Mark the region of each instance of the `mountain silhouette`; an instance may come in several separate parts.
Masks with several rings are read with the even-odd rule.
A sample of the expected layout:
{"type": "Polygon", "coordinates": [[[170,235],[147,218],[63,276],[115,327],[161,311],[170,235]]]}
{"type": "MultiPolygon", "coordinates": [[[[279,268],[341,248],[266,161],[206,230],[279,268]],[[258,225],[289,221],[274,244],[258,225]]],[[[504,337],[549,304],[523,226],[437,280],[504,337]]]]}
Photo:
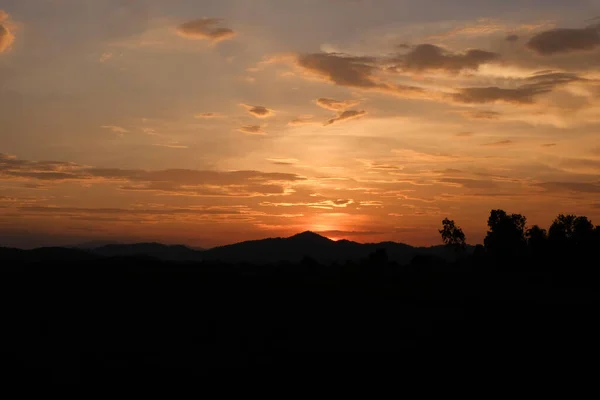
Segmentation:
{"type": "MultiPolygon", "coordinates": [[[[202,259],[229,262],[272,263],[282,261],[297,262],[307,257],[323,263],[353,261],[366,258],[376,251],[381,249],[387,252],[389,260],[404,264],[410,263],[412,259],[418,255],[443,258],[447,260],[453,260],[457,255],[451,250],[444,246],[424,247],[413,247],[405,244],[392,242],[374,243],[363,244],[347,240],[335,241],[310,231],[306,231],[287,238],[272,238],[260,240],[248,241],[230,245],[218,247],[202,252],[202,259]]],[[[466,251],[471,251],[470,246],[466,251]]]]}
{"type": "Polygon", "coordinates": [[[163,261],[201,261],[202,258],[201,251],[193,250],[183,245],[168,245],[157,243],[138,243],[134,244],[110,244],[91,249],[91,253],[106,257],[128,257],[141,256],[157,258],[163,261]]]}
{"type": "MultiPolygon", "coordinates": [[[[27,251],[18,249],[0,248],[0,259],[29,261],[46,260],[91,260],[99,258],[146,257],[153,258],[163,261],[194,262],[205,261],[216,261],[232,263],[248,263],[261,264],[283,262],[299,262],[308,257],[320,263],[355,261],[368,258],[371,254],[384,249],[388,259],[401,264],[408,264],[417,256],[430,257],[453,261],[457,255],[453,250],[445,246],[415,247],[402,243],[388,242],[363,244],[347,240],[335,241],[311,231],[306,231],[287,238],[271,238],[248,241],[213,248],[207,250],[195,249],[182,245],[168,245],[157,243],[109,244],[94,247],[94,242],[66,248],[41,248],[27,251]]],[[[468,245],[466,253],[471,253],[474,249],[468,245]]]]}

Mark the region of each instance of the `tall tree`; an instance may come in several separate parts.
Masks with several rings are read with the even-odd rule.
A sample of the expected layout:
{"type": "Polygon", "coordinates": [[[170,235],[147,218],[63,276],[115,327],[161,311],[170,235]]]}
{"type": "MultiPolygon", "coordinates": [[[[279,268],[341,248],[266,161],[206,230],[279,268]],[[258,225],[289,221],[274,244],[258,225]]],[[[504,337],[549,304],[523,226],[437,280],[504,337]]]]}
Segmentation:
{"type": "Polygon", "coordinates": [[[461,228],[457,226],[453,220],[447,218],[442,221],[443,228],[439,232],[441,235],[443,241],[447,246],[456,248],[458,250],[463,250],[466,246],[466,237],[461,228]]]}
{"type": "Polygon", "coordinates": [[[520,214],[508,214],[503,210],[492,210],[488,222],[489,230],[485,239],[484,244],[487,252],[496,257],[502,258],[512,256],[522,255],[526,250],[527,243],[525,236],[526,217],[520,214]]]}
{"type": "Polygon", "coordinates": [[[543,254],[546,248],[547,242],[547,230],[543,229],[536,224],[526,231],[527,243],[531,253],[535,255],[543,254]]]}

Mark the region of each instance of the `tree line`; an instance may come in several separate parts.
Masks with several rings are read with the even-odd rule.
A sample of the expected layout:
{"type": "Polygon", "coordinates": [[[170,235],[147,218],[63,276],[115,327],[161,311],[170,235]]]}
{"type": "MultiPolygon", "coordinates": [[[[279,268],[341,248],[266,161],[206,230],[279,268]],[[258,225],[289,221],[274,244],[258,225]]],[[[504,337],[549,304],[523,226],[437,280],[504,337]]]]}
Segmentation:
{"type": "MultiPolygon", "coordinates": [[[[520,214],[510,214],[502,209],[491,210],[487,223],[488,229],[483,245],[477,245],[475,251],[475,255],[483,255],[497,259],[508,259],[526,256],[537,257],[552,257],[577,254],[586,255],[595,249],[600,248],[600,225],[596,226],[585,216],[559,214],[554,220],[548,229],[535,225],[528,227],[526,217],[520,214]]],[[[463,252],[466,247],[466,236],[460,227],[452,220],[447,218],[442,221],[442,227],[439,231],[443,241],[447,246],[455,248],[457,252],[463,252]]]]}

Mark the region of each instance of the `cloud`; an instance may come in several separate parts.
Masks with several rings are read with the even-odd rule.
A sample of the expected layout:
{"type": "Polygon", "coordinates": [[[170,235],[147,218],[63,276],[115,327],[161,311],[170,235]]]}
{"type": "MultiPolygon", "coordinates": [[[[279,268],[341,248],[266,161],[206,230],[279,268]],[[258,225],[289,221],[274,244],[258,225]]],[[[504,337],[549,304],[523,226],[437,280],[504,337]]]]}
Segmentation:
{"type": "Polygon", "coordinates": [[[356,100],[346,100],[342,101],[326,98],[319,98],[314,102],[319,106],[325,109],[335,111],[342,111],[360,104],[360,101],[356,100]]]}
{"type": "Polygon", "coordinates": [[[63,182],[78,182],[84,184],[109,183],[118,184],[120,190],[151,192],[163,195],[187,196],[222,197],[252,197],[278,195],[287,195],[286,186],[307,179],[296,174],[253,171],[216,171],[183,169],[151,170],[108,168],[95,168],[67,162],[47,161],[31,161],[19,159],[5,154],[0,154],[0,180],[19,181],[25,181],[29,180],[58,183],[63,182]]]}
{"type": "Polygon", "coordinates": [[[300,126],[313,124],[317,124],[319,122],[316,122],[313,118],[313,116],[302,116],[295,118],[289,122],[288,121],[288,126],[300,126]]]}
{"type": "Polygon", "coordinates": [[[556,143],[548,143],[546,144],[542,144],[541,147],[545,147],[547,148],[556,146],[556,143]]]}
{"type": "Polygon", "coordinates": [[[268,158],[266,160],[276,165],[292,165],[296,164],[300,161],[294,158],[268,158]]]}
{"type": "Polygon", "coordinates": [[[595,174],[600,171],[600,160],[596,159],[574,158],[563,158],[559,163],[560,167],[567,170],[572,170],[583,173],[587,173],[586,172],[595,174]]]}
{"type": "Polygon", "coordinates": [[[600,184],[596,183],[576,182],[546,182],[536,185],[549,191],[556,192],[562,192],[567,191],[571,192],[592,193],[600,193],[600,184]]]}
{"type": "Polygon", "coordinates": [[[530,104],[534,102],[534,97],[538,95],[551,92],[557,86],[580,81],[587,81],[574,74],[559,72],[544,72],[524,79],[522,85],[516,88],[484,87],[476,87],[459,89],[458,93],[450,94],[455,101],[463,103],[486,103],[499,102],[523,104],[530,104]]]}
{"type": "Polygon", "coordinates": [[[449,184],[466,188],[471,189],[481,189],[494,188],[498,186],[495,182],[488,180],[481,180],[462,178],[443,178],[438,180],[438,182],[443,183],[449,184]]]}
{"type": "Polygon", "coordinates": [[[195,115],[194,118],[201,119],[219,118],[223,116],[223,115],[218,113],[212,112],[205,112],[207,113],[203,113],[195,115]]]}
{"type": "Polygon", "coordinates": [[[369,170],[381,172],[396,172],[401,171],[404,167],[394,164],[381,163],[371,160],[358,160],[369,170]]]}
{"type": "Polygon", "coordinates": [[[473,23],[469,23],[462,26],[459,26],[448,31],[428,37],[432,39],[444,39],[460,35],[476,36],[477,37],[488,34],[493,34],[499,32],[504,32],[508,30],[513,31],[523,31],[528,32],[549,27],[552,25],[549,21],[530,24],[524,24],[509,26],[503,23],[494,21],[486,18],[482,18],[473,23]]]}
{"type": "Polygon", "coordinates": [[[169,208],[159,209],[149,208],[145,209],[133,208],[129,209],[113,208],[91,208],[69,207],[41,206],[29,206],[27,207],[19,207],[19,210],[25,213],[50,213],[54,215],[63,214],[102,214],[113,215],[117,214],[130,215],[157,215],[180,214],[213,215],[235,215],[242,214],[240,210],[216,207],[190,208],[169,208]]]}
{"type": "Polygon", "coordinates": [[[231,29],[217,26],[224,20],[216,18],[203,18],[187,22],[181,25],[177,28],[177,32],[180,36],[191,39],[205,40],[209,40],[215,43],[233,38],[235,36],[235,32],[231,29]]]}
{"type": "Polygon", "coordinates": [[[246,108],[249,113],[257,118],[267,118],[275,115],[274,111],[263,106],[256,106],[244,104],[241,104],[242,107],[246,108]]]}
{"type": "Polygon", "coordinates": [[[521,38],[518,35],[514,34],[510,34],[505,37],[505,40],[509,42],[515,42],[519,40],[521,38]]]}
{"type": "Polygon", "coordinates": [[[471,137],[475,134],[472,132],[460,132],[456,134],[455,137],[471,137]]]}
{"type": "Polygon", "coordinates": [[[492,62],[499,59],[500,55],[496,53],[475,49],[468,50],[464,53],[452,53],[438,46],[430,44],[422,44],[417,46],[407,54],[397,57],[394,61],[399,63],[391,69],[414,72],[422,72],[432,70],[444,71],[452,73],[456,73],[465,70],[477,70],[480,65],[492,62]]]}
{"type": "Polygon", "coordinates": [[[600,25],[595,25],[580,29],[554,29],[542,32],[532,37],[527,43],[527,47],[534,51],[538,54],[544,56],[550,56],[555,54],[572,52],[577,51],[588,51],[600,46],[600,33],[599,31],[600,25]]]}
{"type": "Polygon", "coordinates": [[[333,124],[338,122],[343,121],[359,118],[367,114],[367,111],[347,110],[340,113],[335,117],[329,120],[324,124],[325,126],[333,124]]]}
{"type": "Polygon", "coordinates": [[[186,149],[190,147],[185,145],[180,144],[177,142],[174,143],[155,144],[153,145],[155,146],[168,148],[175,149],[186,149]]]}
{"type": "Polygon", "coordinates": [[[258,205],[265,207],[305,207],[319,209],[326,209],[345,208],[355,203],[353,199],[336,199],[334,200],[326,200],[314,202],[289,202],[291,203],[283,202],[278,203],[270,202],[262,202],[258,205]]]}
{"type": "Polygon", "coordinates": [[[348,87],[377,90],[404,96],[409,97],[424,97],[426,93],[424,89],[415,86],[399,85],[382,81],[374,74],[381,69],[376,58],[370,57],[357,57],[336,53],[311,53],[297,56],[296,63],[303,70],[337,85],[348,87]]]}
{"type": "Polygon", "coordinates": [[[510,140],[504,140],[500,141],[491,143],[484,144],[481,146],[493,147],[497,147],[510,145],[514,144],[514,142],[510,140]]]}
{"type": "Polygon", "coordinates": [[[339,85],[352,87],[371,88],[375,88],[380,85],[374,81],[373,73],[377,67],[375,65],[376,59],[369,57],[355,57],[343,55],[335,53],[315,53],[302,55],[298,57],[298,65],[306,69],[324,77],[333,82],[339,85]]]}
{"type": "Polygon", "coordinates": [[[102,63],[103,63],[107,61],[113,57],[113,54],[109,52],[104,52],[99,59],[99,62],[102,63]]]}
{"type": "Polygon", "coordinates": [[[15,39],[15,37],[9,28],[8,24],[3,22],[8,19],[9,15],[4,11],[0,10],[0,54],[7,52],[10,48],[15,39]]]}
{"type": "Polygon", "coordinates": [[[257,135],[266,135],[266,133],[261,126],[257,125],[247,125],[237,129],[241,132],[246,134],[257,135]]]}
{"type": "Polygon", "coordinates": [[[120,135],[122,135],[129,132],[128,130],[119,126],[111,125],[104,125],[106,126],[101,126],[101,128],[110,130],[111,131],[120,135]]]}
{"type": "Polygon", "coordinates": [[[466,111],[462,111],[461,114],[466,117],[471,119],[480,120],[489,120],[498,119],[501,115],[499,112],[487,110],[468,110],[466,111]]]}

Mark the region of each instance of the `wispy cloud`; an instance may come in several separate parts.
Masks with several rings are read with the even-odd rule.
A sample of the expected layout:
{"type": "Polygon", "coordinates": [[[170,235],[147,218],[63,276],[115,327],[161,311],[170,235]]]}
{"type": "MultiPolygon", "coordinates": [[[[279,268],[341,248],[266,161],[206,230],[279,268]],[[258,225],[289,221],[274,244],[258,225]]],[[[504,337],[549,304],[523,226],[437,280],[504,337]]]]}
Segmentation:
{"type": "Polygon", "coordinates": [[[324,124],[325,126],[340,122],[359,118],[367,114],[367,112],[363,110],[364,111],[352,110],[347,110],[340,113],[338,113],[338,115],[333,118],[329,120],[324,124]]]}
{"type": "Polygon", "coordinates": [[[101,128],[109,130],[120,135],[122,135],[129,132],[128,130],[122,127],[114,125],[103,125],[105,126],[101,126],[101,128]]]}
{"type": "Polygon", "coordinates": [[[247,125],[238,129],[240,132],[251,135],[266,135],[266,132],[264,131],[262,126],[258,125],[247,125]]]}
{"type": "Polygon", "coordinates": [[[211,112],[204,112],[206,113],[201,113],[194,116],[197,119],[206,119],[219,118],[223,117],[223,115],[219,113],[211,112]]]}
{"type": "Polygon", "coordinates": [[[275,114],[274,110],[268,108],[263,106],[259,106],[244,104],[239,104],[246,109],[249,113],[257,118],[267,118],[275,115],[275,114]]]}
{"type": "Polygon", "coordinates": [[[308,115],[304,116],[300,116],[295,118],[288,122],[288,126],[300,126],[314,124],[318,124],[318,122],[314,120],[313,116],[311,115],[308,115]]]}
{"type": "Polygon", "coordinates": [[[326,98],[320,98],[314,101],[319,106],[325,109],[335,111],[343,111],[349,108],[354,107],[360,104],[360,100],[343,100],[343,101],[326,98]]]}
{"type": "Polygon", "coordinates": [[[113,57],[113,54],[110,52],[105,52],[100,56],[99,61],[101,63],[103,63],[109,60],[113,57]]]}
{"type": "Polygon", "coordinates": [[[191,39],[209,40],[215,43],[233,38],[236,34],[232,29],[220,26],[224,20],[217,18],[202,18],[184,23],[177,28],[177,32],[180,36],[191,39]]]}
{"type": "Polygon", "coordinates": [[[292,165],[296,164],[300,161],[294,158],[269,158],[266,160],[276,165],[292,165]]]}
{"type": "Polygon", "coordinates": [[[493,147],[497,147],[506,146],[514,144],[515,143],[511,140],[504,140],[500,141],[484,144],[481,146],[493,147]]]}

